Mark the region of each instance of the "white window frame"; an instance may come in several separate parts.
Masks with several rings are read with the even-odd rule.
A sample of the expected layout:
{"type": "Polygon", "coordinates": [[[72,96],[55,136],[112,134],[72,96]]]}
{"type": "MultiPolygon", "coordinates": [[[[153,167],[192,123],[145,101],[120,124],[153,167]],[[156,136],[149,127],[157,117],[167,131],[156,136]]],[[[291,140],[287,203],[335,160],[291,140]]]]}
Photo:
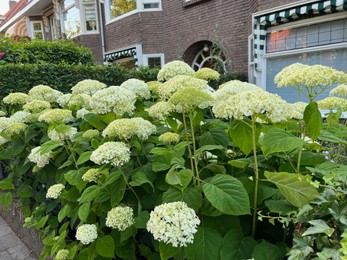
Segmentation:
{"type": "MultiPolygon", "coordinates": [[[[86,25],[85,14],[85,9],[83,0],[74,0],[75,4],[70,5],[68,8],[62,9],[61,10],[61,23],[62,33],[65,33],[64,22],[63,16],[65,11],[73,7],[74,6],[79,10],[80,18],[79,16],[80,22],[80,27],[81,25],[80,32],[70,37],[73,38],[74,38],[81,35],[92,34],[98,34],[99,32],[99,28],[100,28],[98,16],[97,5],[95,0],[93,1],[95,6],[96,24],[96,30],[87,31],[86,25]]],[[[63,1],[60,3],[62,4],[65,2],[63,1]]]]}
{"type": "Polygon", "coordinates": [[[111,0],[105,0],[105,9],[106,25],[122,19],[131,15],[141,12],[147,12],[158,11],[162,11],[162,5],[161,1],[163,0],[136,0],[136,9],[124,14],[114,18],[111,18],[110,12],[111,8],[110,3],[111,0]],[[158,3],[160,7],[156,8],[144,8],[144,4],[151,4],[152,3],[154,4],[158,3]]]}
{"type": "Polygon", "coordinates": [[[158,53],[154,54],[143,54],[143,64],[144,66],[148,66],[148,59],[151,58],[160,58],[161,63],[160,66],[162,67],[165,63],[164,54],[162,53],[158,53]]]}
{"type": "Polygon", "coordinates": [[[32,39],[36,39],[38,38],[35,38],[35,32],[41,32],[42,34],[42,39],[38,39],[41,40],[44,40],[45,38],[44,32],[43,23],[42,21],[30,21],[30,29],[31,37],[32,39]],[[41,30],[37,31],[39,30],[34,30],[34,24],[36,23],[40,23],[41,27],[41,30]]]}

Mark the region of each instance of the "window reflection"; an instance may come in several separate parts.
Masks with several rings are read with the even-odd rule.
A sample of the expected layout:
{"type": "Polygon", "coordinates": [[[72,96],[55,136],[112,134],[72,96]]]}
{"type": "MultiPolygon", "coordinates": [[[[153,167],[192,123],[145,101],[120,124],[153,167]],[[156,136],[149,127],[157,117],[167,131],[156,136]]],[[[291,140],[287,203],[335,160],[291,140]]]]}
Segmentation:
{"type": "Polygon", "coordinates": [[[64,11],[63,14],[64,27],[65,33],[67,37],[70,37],[81,32],[80,19],[80,13],[76,6],[74,6],[64,11]]]}
{"type": "Polygon", "coordinates": [[[136,0],[109,0],[110,2],[110,12],[111,19],[115,18],[122,15],[134,10],[137,8],[136,4],[136,0]]]}

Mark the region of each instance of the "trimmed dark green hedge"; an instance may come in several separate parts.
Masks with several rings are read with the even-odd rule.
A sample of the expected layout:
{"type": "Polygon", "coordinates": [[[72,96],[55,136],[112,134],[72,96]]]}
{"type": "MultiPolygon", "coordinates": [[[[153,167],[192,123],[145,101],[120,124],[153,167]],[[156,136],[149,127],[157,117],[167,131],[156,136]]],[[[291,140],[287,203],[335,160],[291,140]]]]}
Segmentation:
{"type": "Polygon", "coordinates": [[[0,64],[16,63],[27,64],[43,64],[47,63],[54,64],[69,64],[90,65],[94,65],[93,55],[90,49],[77,46],[74,42],[70,42],[59,40],[51,42],[39,41],[31,41],[25,40],[17,42],[10,38],[5,37],[5,38],[0,39],[0,51],[6,54],[0,59],[0,64]]]}
{"type": "Polygon", "coordinates": [[[20,92],[27,93],[34,86],[41,84],[47,85],[51,87],[59,90],[64,93],[68,93],[75,84],[80,81],[86,79],[90,79],[97,80],[104,83],[109,86],[114,85],[119,85],[126,80],[134,76],[126,69],[115,66],[94,66],[72,65],[37,64],[27,64],[23,65],[15,64],[9,64],[7,65],[0,66],[0,95],[1,99],[12,92],[20,92]]]}

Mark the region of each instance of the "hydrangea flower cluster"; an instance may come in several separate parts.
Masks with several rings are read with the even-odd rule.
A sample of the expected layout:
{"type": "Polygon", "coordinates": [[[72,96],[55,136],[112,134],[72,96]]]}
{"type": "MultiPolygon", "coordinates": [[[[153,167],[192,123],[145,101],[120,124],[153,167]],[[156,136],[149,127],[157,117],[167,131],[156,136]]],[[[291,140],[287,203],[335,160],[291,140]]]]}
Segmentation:
{"type": "Polygon", "coordinates": [[[49,102],[41,100],[33,100],[23,105],[23,109],[25,112],[38,113],[50,108],[51,108],[51,104],[49,102]]]}
{"type": "Polygon", "coordinates": [[[342,84],[334,88],[330,91],[330,96],[334,96],[347,97],[347,84],[342,84]]]}
{"type": "Polygon", "coordinates": [[[10,126],[18,122],[13,118],[1,117],[0,118],[0,133],[6,129],[10,126]]]}
{"type": "Polygon", "coordinates": [[[162,67],[159,71],[157,77],[158,81],[166,81],[178,75],[194,76],[195,73],[193,69],[187,64],[181,61],[174,61],[167,63],[162,66],[162,67]]]}
{"type": "Polygon", "coordinates": [[[174,105],[174,111],[178,112],[179,113],[187,113],[192,111],[197,108],[201,108],[202,109],[207,108],[213,100],[211,93],[190,87],[188,87],[178,91],[171,96],[168,102],[174,105]]]}
{"type": "Polygon", "coordinates": [[[83,93],[79,94],[72,94],[69,99],[67,105],[69,107],[75,107],[73,106],[79,107],[90,108],[90,105],[89,105],[91,97],[90,95],[83,93]]]}
{"type": "Polygon", "coordinates": [[[242,92],[245,91],[251,91],[255,89],[261,89],[257,86],[246,82],[242,82],[238,80],[232,80],[220,85],[218,90],[212,94],[216,102],[220,102],[223,100],[225,100],[231,96],[242,92]]]}
{"type": "Polygon", "coordinates": [[[92,153],[90,157],[90,160],[98,165],[111,163],[112,165],[117,166],[122,166],[122,165],[130,160],[130,150],[125,143],[121,142],[105,142],[105,143],[101,145],[94,151],[92,153]]]}
{"type": "Polygon", "coordinates": [[[146,99],[150,98],[150,92],[147,85],[144,81],[136,79],[129,79],[122,83],[120,86],[134,93],[137,97],[146,99]]]}
{"type": "Polygon", "coordinates": [[[153,211],[150,214],[150,218],[147,224],[147,230],[152,233],[155,239],[163,242],[167,244],[170,244],[174,247],[183,246],[187,246],[187,244],[192,243],[194,239],[194,235],[197,231],[197,227],[200,223],[200,221],[193,209],[189,208],[184,202],[178,201],[180,202],[165,203],[161,205],[155,207],[153,211]]]}
{"type": "Polygon", "coordinates": [[[163,134],[158,137],[158,140],[161,142],[166,143],[164,144],[178,143],[180,139],[180,138],[179,134],[174,133],[170,132],[167,132],[163,134]]]}
{"type": "Polygon", "coordinates": [[[0,111],[0,117],[6,116],[6,112],[4,111],[0,111]]]}
{"type": "Polygon", "coordinates": [[[127,206],[120,206],[113,208],[108,212],[106,220],[106,226],[109,227],[116,229],[120,231],[123,231],[129,227],[134,224],[134,220],[133,209],[127,206]]]}
{"type": "Polygon", "coordinates": [[[54,259],[55,260],[68,260],[69,252],[70,251],[66,249],[62,249],[58,251],[54,259]]]}
{"type": "Polygon", "coordinates": [[[98,179],[103,175],[101,171],[98,169],[96,168],[92,168],[90,169],[82,176],[82,180],[84,181],[91,182],[97,182],[98,179]]]}
{"type": "Polygon", "coordinates": [[[38,119],[40,121],[41,121],[45,122],[49,124],[58,123],[67,123],[73,120],[72,111],[70,110],[64,109],[60,109],[56,108],[58,109],[53,109],[47,110],[41,113],[38,119]]]}
{"type": "Polygon", "coordinates": [[[111,122],[104,130],[102,134],[103,136],[116,137],[122,140],[127,140],[135,136],[139,137],[142,140],[146,140],[152,134],[156,132],[156,126],[150,122],[140,117],[135,117],[137,118],[133,118],[127,119],[129,118],[118,119],[111,122]]]}
{"type": "Polygon", "coordinates": [[[347,100],[342,98],[336,97],[327,97],[327,98],[320,100],[317,102],[320,109],[330,109],[328,110],[340,109],[344,111],[346,111],[347,109],[347,100]]]}
{"type": "Polygon", "coordinates": [[[213,80],[218,80],[220,76],[219,72],[210,68],[202,68],[195,72],[194,78],[195,77],[204,80],[208,81],[213,80]]]}
{"type": "Polygon", "coordinates": [[[287,82],[287,78],[299,72],[308,67],[308,65],[300,64],[302,63],[295,63],[291,65],[286,67],[283,69],[275,76],[274,81],[278,86],[279,88],[289,86],[289,82],[287,82]]]}
{"type": "Polygon", "coordinates": [[[57,184],[53,185],[47,190],[46,197],[47,198],[57,199],[60,195],[62,191],[65,187],[63,184],[57,184]]]}
{"type": "Polygon", "coordinates": [[[154,93],[158,93],[158,87],[162,84],[164,83],[156,81],[155,81],[151,81],[146,83],[148,87],[149,90],[154,93]]]}
{"type": "Polygon", "coordinates": [[[28,122],[28,117],[30,117],[31,113],[23,111],[18,111],[14,113],[10,118],[12,118],[18,122],[23,123],[28,122]]]}
{"type": "Polygon", "coordinates": [[[28,95],[24,93],[11,93],[2,99],[5,104],[18,105],[23,105],[29,101],[30,99],[29,95],[28,95]]]}
{"type": "Polygon", "coordinates": [[[79,109],[76,113],[76,118],[82,119],[85,117],[83,116],[89,113],[93,113],[93,112],[85,108],[83,108],[79,109]]]}
{"type": "Polygon", "coordinates": [[[70,93],[66,94],[64,94],[57,99],[57,103],[61,106],[59,107],[64,107],[62,108],[68,107],[68,103],[70,99],[70,97],[73,95],[70,93]]]}
{"type": "Polygon", "coordinates": [[[290,109],[289,113],[290,118],[299,119],[303,119],[303,115],[306,107],[307,105],[307,103],[303,102],[295,102],[297,103],[289,104],[291,109],[290,109]]]}
{"type": "Polygon", "coordinates": [[[12,124],[3,131],[4,134],[8,136],[18,135],[22,133],[27,127],[27,125],[23,123],[17,122],[16,122],[12,124]]]}
{"type": "Polygon", "coordinates": [[[77,132],[77,128],[73,127],[69,127],[69,129],[67,132],[64,128],[64,131],[53,129],[49,131],[48,132],[48,137],[52,140],[58,140],[62,141],[67,140],[73,140],[73,139],[77,132]]]}
{"type": "Polygon", "coordinates": [[[8,141],[10,141],[5,138],[1,136],[0,137],[0,145],[2,145],[8,142],[8,141]]]}
{"type": "Polygon", "coordinates": [[[95,137],[99,136],[99,131],[95,129],[90,129],[88,130],[83,133],[83,137],[86,138],[91,139],[95,137]]]}
{"type": "Polygon", "coordinates": [[[32,149],[31,152],[28,157],[29,161],[36,163],[38,168],[42,168],[46,165],[49,164],[49,161],[51,157],[51,152],[43,154],[41,154],[40,149],[40,147],[36,147],[32,149]]]}
{"type": "Polygon", "coordinates": [[[209,91],[209,85],[208,87],[207,81],[188,76],[183,75],[179,75],[169,80],[158,87],[158,92],[159,96],[163,99],[168,99],[176,92],[181,89],[189,87],[205,91],[209,91]]]}
{"type": "Polygon", "coordinates": [[[49,102],[50,103],[57,102],[57,100],[61,95],[62,97],[63,93],[59,91],[55,90],[48,86],[44,85],[38,85],[29,90],[29,93],[28,93],[32,100],[33,99],[40,100],[49,102]]]}
{"type": "Polygon", "coordinates": [[[265,114],[268,119],[273,122],[279,122],[287,120],[289,115],[290,107],[288,103],[283,100],[277,95],[259,89],[251,91],[245,91],[231,96],[227,99],[223,101],[215,103],[213,107],[213,111],[216,117],[229,119],[230,118],[242,119],[245,115],[246,117],[258,114],[265,114]]]}
{"type": "Polygon", "coordinates": [[[127,112],[127,113],[131,114],[135,108],[136,95],[132,92],[122,87],[116,86],[111,86],[111,87],[97,91],[92,97],[90,101],[90,105],[93,111],[98,114],[105,114],[112,111],[117,115],[120,116],[127,112]]]}
{"type": "Polygon", "coordinates": [[[165,118],[165,116],[169,115],[170,112],[173,111],[174,106],[171,103],[163,101],[160,101],[156,103],[149,108],[145,109],[151,117],[156,118],[160,120],[164,120],[165,118]]]}
{"type": "Polygon", "coordinates": [[[83,94],[92,95],[97,91],[106,88],[106,84],[103,83],[96,80],[87,79],[79,82],[73,87],[71,88],[72,92],[72,94],[83,94]]]}
{"type": "Polygon", "coordinates": [[[97,228],[95,224],[83,224],[77,228],[76,235],[76,239],[80,241],[82,244],[87,245],[91,243],[96,240],[98,236],[97,232],[97,228]]]}

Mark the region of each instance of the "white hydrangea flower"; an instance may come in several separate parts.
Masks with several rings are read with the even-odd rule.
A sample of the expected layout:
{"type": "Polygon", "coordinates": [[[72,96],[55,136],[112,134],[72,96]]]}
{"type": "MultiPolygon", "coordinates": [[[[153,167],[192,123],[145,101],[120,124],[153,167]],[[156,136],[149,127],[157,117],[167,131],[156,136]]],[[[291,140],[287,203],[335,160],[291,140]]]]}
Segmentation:
{"type": "Polygon", "coordinates": [[[246,82],[242,82],[238,80],[232,80],[220,85],[218,90],[212,94],[214,98],[217,103],[227,99],[232,95],[234,95],[244,91],[250,91],[260,89],[262,89],[257,86],[246,82]]]}
{"type": "Polygon", "coordinates": [[[210,89],[207,83],[207,81],[195,78],[190,76],[180,75],[179,75],[158,86],[158,93],[161,98],[165,100],[169,99],[173,94],[179,90],[189,87],[205,91],[209,91],[210,89]]]}
{"type": "Polygon", "coordinates": [[[91,96],[87,94],[81,93],[83,94],[72,94],[68,102],[68,106],[71,107],[83,107],[89,109],[90,109],[90,102],[91,96]]]}
{"type": "Polygon", "coordinates": [[[41,100],[33,100],[23,105],[23,111],[28,112],[34,113],[38,113],[47,109],[51,108],[51,104],[49,102],[41,100]]]}
{"type": "Polygon", "coordinates": [[[11,125],[12,125],[18,122],[13,118],[0,117],[0,133],[11,125]]]}
{"type": "Polygon", "coordinates": [[[142,140],[146,140],[152,134],[156,132],[156,126],[150,122],[140,117],[135,117],[137,118],[133,118],[127,119],[129,118],[118,119],[111,122],[104,130],[102,134],[103,136],[116,137],[122,140],[126,140],[132,138],[133,136],[137,136],[142,140]]]}
{"type": "Polygon", "coordinates": [[[288,103],[280,98],[279,96],[265,91],[260,89],[256,89],[252,91],[245,91],[231,96],[227,99],[220,102],[215,103],[212,110],[216,117],[229,119],[230,118],[242,119],[244,116],[248,117],[254,115],[264,114],[270,121],[275,122],[279,122],[287,120],[289,116],[290,107],[288,103]]]}
{"type": "Polygon", "coordinates": [[[96,240],[98,236],[97,232],[97,228],[95,224],[83,224],[77,228],[76,237],[77,241],[78,239],[82,244],[87,245],[91,243],[96,240]]]}
{"type": "Polygon", "coordinates": [[[6,112],[5,111],[1,111],[0,109],[0,117],[2,117],[6,116],[6,112]]]}
{"type": "Polygon", "coordinates": [[[317,101],[319,109],[326,109],[330,110],[341,109],[341,110],[346,111],[347,109],[347,100],[343,98],[335,97],[327,97],[327,98],[317,101]]]}
{"type": "Polygon", "coordinates": [[[0,137],[0,145],[2,145],[8,142],[8,141],[10,141],[5,138],[1,136],[0,137]]]}
{"type": "Polygon", "coordinates": [[[62,191],[65,187],[63,184],[54,184],[56,185],[52,185],[47,191],[46,198],[48,198],[57,199],[60,195],[62,191]]]}
{"type": "Polygon", "coordinates": [[[61,96],[57,99],[57,102],[60,106],[61,107],[63,108],[68,107],[68,103],[70,99],[70,97],[73,95],[70,93],[66,94],[65,94],[61,96]]]}
{"type": "Polygon", "coordinates": [[[334,95],[342,97],[347,97],[347,84],[342,84],[334,88],[330,91],[330,96],[334,96],[334,95]]]}
{"type": "Polygon", "coordinates": [[[4,129],[3,133],[8,136],[18,135],[22,133],[27,127],[27,125],[23,123],[16,122],[10,125],[5,129],[4,129]]]}
{"type": "Polygon", "coordinates": [[[145,109],[151,117],[156,118],[160,120],[164,120],[165,118],[165,116],[169,115],[170,112],[173,111],[174,106],[170,103],[165,101],[160,101],[156,103],[149,108],[145,109]]]}
{"type": "Polygon", "coordinates": [[[177,143],[179,142],[180,138],[179,134],[174,133],[170,132],[167,132],[163,134],[158,137],[158,140],[166,144],[177,143]]]}
{"type": "Polygon", "coordinates": [[[29,161],[36,163],[38,168],[42,168],[46,165],[49,164],[49,161],[51,157],[51,152],[43,154],[40,153],[40,147],[36,147],[32,149],[31,152],[28,157],[29,161]]]}
{"type": "Polygon", "coordinates": [[[304,113],[304,111],[307,105],[307,103],[303,102],[295,102],[297,103],[289,104],[291,109],[289,111],[289,115],[287,115],[291,118],[298,119],[303,119],[304,113]]]}
{"type": "Polygon", "coordinates": [[[143,98],[147,99],[150,98],[150,92],[147,85],[144,81],[136,79],[128,79],[120,85],[122,87],[133,92],[137,97],[143,98]]]}
{"type": "Polygon", "coordinates": [[[97,182],[97,181],[103,174],[99,169],[95,168],[93,168],[89,169],[82,177],[83,182],[84,181],[91,182],[97,182]]]}
{"type": "Polygon", "coordinates": [[[220,73],[215,70],[214,70],[210,68],[202,68],[195,72],[195,73],[194,77],[208,81],[212,80],[216,80],[220,77],[220,73]]]}
{"type": "Polygon", "coordinates": [[[125,143],[121,142],[105,142],[105,143],[101,145],[94,151],[92,153],[90,157],[90,160],[98,165],[111,163],[112,165],[117,166],[122,166],[122,165],[130,160],[130,150],[125,143]]]}
{"type": "Polygon", "coordinates": [[[91,139],[95,137],[99,136],[99,134],[100,134],[98,130],[94,129],[90,129],[88,130],[83,133],[83,137],[86,138],[91,139]]]}
{"type": "Polygon", "coordinates": [[[22,93],[17,92],[15,93],[11,93],[2,99],[5,104],[18,105],[22,105],[28,102],[30,99],[29,95],[22,93]]]}
{"type": "Polygon", "coordinates": [[[69,140],[73,141],[73,139],[77,132],[77,128],[73,127],[69,127],[69,129],[67,132],[64,128],[64,131],[60,130],[62,129],[55,130],[57,129],[53,129],[49,131],[48,132],[48,137],[52,140],[61,140],[59,141],[69,140]]]}
{"type": "Polygon", "coordinates": [[[28,122],[28,117],[32,114],[29,112],[22,111],[18,111],[14,113],[11,117],[12,118],[18,122],[23,123],[28,122]]]}
{"type": "Polygon", "coordinates": [[[284,87],[289,85],[289,83],[287,80],[290,76],[298,72],[299,72],[308,67],[308,65],[300,64],[302,63],[295,63],[291,65],[286,67],[283,69],[275,76],[274,81],[278,86],[279,88],[284,87]]]}
{"type": "Polygon", "coordinates": [[[181,75],[194,76],[195,72],[191,67],[191,66],[182,61],[172,61],[162,66],[158,73],[157,78],[159,81],[163,81],[168,80],[178,75],[181,75]]]}
{"type": "Polygon", "coordinates": [[[65,109],[60,109],[56,108],[58,109],[53,109],[47,110],[41,113],[38,119],[40,121],[41,121],[45,122],[49,124],[56,123],[67,123],[73,120],[72,111],[65,109]]]}
{"type": "Polygon", "coordinates": [[[83,108],[79,109],[76,113],[76,118],[82,119],[85,117],[83,116],[89,113],[92,113],[92,111],[86,109],[86,108],[83,108]]]}
{"type": "Polygon", "coordinates": [[[200,221],[193,209],[188,207],[185,202],[179,201],[180,202],[165,203],[161,205],[155,207],[153,211],[150,214],[150,218],[147,224],[147,230],[152,233],[155,239],[163,242],[167,244],[170,244],[174,247],[183,246],[187,246],[187,244],[193,243],[194,235],[197,231],[197,227],[200,223],[200,221]]]}
{"type": "Polygon", "coordinates": [[[116,229],[120,231],[123,231],[129,227],[134,224],[134,220],[133,209],[127,206],[120,206],[113,208],[108,212],[106,220],[106,226],[109,227],[116,229]]]}
{"type": "Polygon", "coordinates": [[[29,90],[29,96],[32,98],[30,99],[46,101],[50,103],[57,102],[58,98],[63,95],[63,93],[48,86],[44,85],[38,85],[29,90]]]}
{"type": "Polygon", "coordinates": [[[79,82],[73,87],[71,88],[72,92],[72,94],[83,94],[92,95],[97,91],[106,88],[106,84],[103,83],[96,80],[87,79],[79,82]]]}
{"type": "Polygon", "coordinates": [[[158,87],[162,84],[164,83],[156,81],[155,81],[151,81],[146,83],[147,85],[149,90],[153,93],[158,93],[158,87]]]}
{"type": "Polygon", "coordinates": [[[105,114],[109,112],[113,111],[116,115],[121,116],[125,113],[132,114],[135,108],[136,95],[132,92],[122,87],[118,86],[111,86],[111,87],[97,91],[92,97],[90,101],[90,105],[93,111],[98,114],[105,114]]]}
{"type": "Polygon", "coordinates": [[[55,260],[68,260],[69,252],[70,251],[66,249],[62,249],[58,251],[54,259],[55,260]]]}

